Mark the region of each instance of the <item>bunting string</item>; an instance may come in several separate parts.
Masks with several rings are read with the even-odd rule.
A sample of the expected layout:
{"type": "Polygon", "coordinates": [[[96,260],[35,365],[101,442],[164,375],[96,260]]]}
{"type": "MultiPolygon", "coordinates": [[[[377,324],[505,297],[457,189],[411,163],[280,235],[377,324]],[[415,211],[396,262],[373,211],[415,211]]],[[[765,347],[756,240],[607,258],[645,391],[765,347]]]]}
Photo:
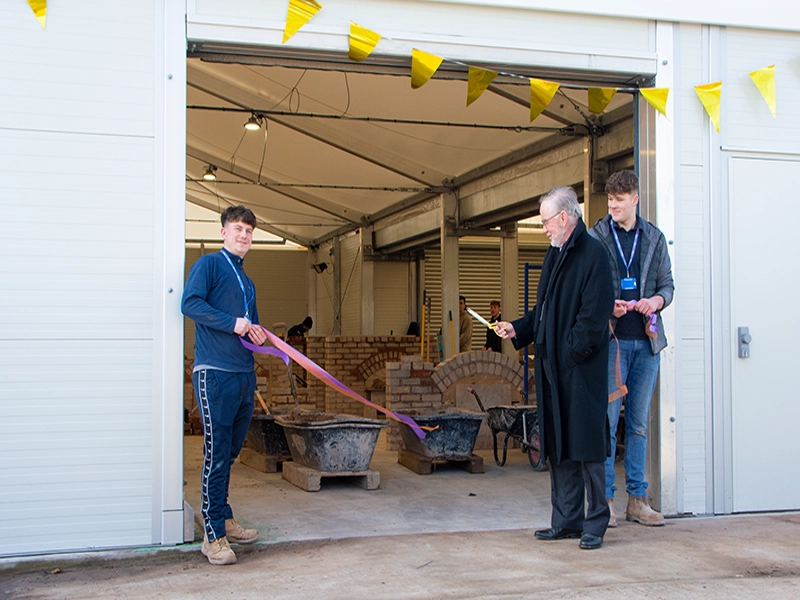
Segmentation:
{"type": "MultiPolygon", "coordinates": [[[[508,72],[491,70],[426,52],[418,48],[411,48],[411,89],[419,89],[433,77],[444,61],[468,69],[466,107],[476,101],[498,76],[530,81],[530,121],[534,120],[543,113],[560,88],[587,90],[589,111],[594,114],[602,114],[617,92],[638,93],[659,113],[667,117],[668,88],[651,88],[629,87],[603,88],[575,84],[561,83],[528,77],[508,72]]],[[[315,0],[288,0],[286,20],[282,43],[286,43],[322,9],[323,5],[315,0]]],[[[369,57],[383,36],[348,19],[350,27],[349,59],[359,63],[369,57]]],[[[722,81],[693,86],[698,98],[708,114],[717,132],[720,132],[720,119],[722,92],[722,81]]],[[[775,64],[752,71],[749,75],[766,103],[773,117],[777,117],[776,100],[775,64]]],[[[26,0],[43,29],[46,25],[47,0],[26,0]]],[[[404,43],[387,36],[386,39],[398,44],[404,43]]]]}

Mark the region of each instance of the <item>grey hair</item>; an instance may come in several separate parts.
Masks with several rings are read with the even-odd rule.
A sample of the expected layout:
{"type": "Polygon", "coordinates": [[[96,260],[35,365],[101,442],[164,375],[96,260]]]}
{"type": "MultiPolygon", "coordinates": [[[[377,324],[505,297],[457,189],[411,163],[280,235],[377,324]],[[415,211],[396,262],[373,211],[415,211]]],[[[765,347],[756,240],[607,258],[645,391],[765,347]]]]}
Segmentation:
{"type": "Polygon", "coordinates": [[[558,212],[565,211],[571,220],[576,221],[582,217],[582,211],[578,202],[576,192],[572,187],[562,186],[558,186],[553,188],[541,197],[540,202],[540,206],[545,201],[551,201],[554,205],[558,212]]]}

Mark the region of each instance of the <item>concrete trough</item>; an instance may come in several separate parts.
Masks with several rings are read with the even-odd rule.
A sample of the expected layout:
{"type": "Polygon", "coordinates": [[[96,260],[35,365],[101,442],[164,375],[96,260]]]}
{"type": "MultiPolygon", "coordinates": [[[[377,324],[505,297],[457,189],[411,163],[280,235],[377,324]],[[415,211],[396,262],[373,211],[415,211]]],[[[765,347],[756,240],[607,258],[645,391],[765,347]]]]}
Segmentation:
{"type": "Polygon", "coordinates": [[[426,439],[420,439],[408,425],[401,423],[400,428],[401,436],[406,449],[417,454],[433,459],[442,460],[462,459],[471,457],[482,420],[487,416],[483,413],[461,411],[440,411],[436,413],[418,414],[406,413],[411,417],[421,426],[436,428],[432,431],[426,431],[426,439]]]}
{"type": "Polygon", "coordinates": [[[283,427],[293,461],[316,470],[326,472],[363,471],[368,470],[375,448],[380,430],[389,425],[386,421],[333,413],[304,413],[297,415],[276,417],[276,422],[283,427]]]}
{"type": "Polygon", "coordinates": [[[249,427],[246,438],[246,443],[247,447],[261,454],[277,457],[286,457],[290,456],[290,451],[283,427],[275,421],[275,416],[271,414],[254,414],[249,427]]]}

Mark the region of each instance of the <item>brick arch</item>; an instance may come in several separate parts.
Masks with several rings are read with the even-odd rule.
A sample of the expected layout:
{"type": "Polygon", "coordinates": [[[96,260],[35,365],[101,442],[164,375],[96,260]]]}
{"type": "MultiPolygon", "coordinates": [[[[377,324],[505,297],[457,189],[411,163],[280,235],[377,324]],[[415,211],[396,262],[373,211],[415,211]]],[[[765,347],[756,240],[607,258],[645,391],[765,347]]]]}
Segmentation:
{"type": "MultiPolygon", "coordinates": [[[[386,362],[400,362],[405,353],[397,349],[385,349],[377,352],[361,363],[353,372],[356,375],[365,381],[371,384],[377,383],[379,378],[375,376],[384,371],[386,362]]],[[[385,376],[382,378],[385,383],[385,376]]],[[[369,386],[368,389],[373,389],[369,386]]]]}
{"type": "Polygon", "coordinates": [[[516,388],[522,388],[524,375],[523,366],[517,361],[501,353],[481,351],[471,351],[456,355],[438,364],[433,371],[432,380],[442,394],[458,381],[466,377],[481,374],[493,375],[512,384],[516,388]]]}

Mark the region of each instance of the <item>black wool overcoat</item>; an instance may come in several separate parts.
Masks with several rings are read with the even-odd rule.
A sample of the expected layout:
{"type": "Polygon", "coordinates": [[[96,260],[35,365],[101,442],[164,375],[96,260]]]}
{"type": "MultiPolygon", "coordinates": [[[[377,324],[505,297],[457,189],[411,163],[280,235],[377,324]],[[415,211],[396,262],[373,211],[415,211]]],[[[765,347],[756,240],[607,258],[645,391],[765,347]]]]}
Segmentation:
{"type": "Polygon", "coordinates": [[[551,247],[546,254],[537,291],[537,303],[533,310],[520,319],[512,322],[516,333],[513,343],[517,349],[534,342],[536,385],[542,448],[552,463],[558,464],[565,460],[593,462],[605,461],[607,454],[607,429],[609,321],[613,313],[614,291],[606,250],[600,242],[589,235],[583,222],[579,220],[575,229],[562,248],[551,247]],[[545,394],[544,386],[549,384],[549,393],[545,394]]]}

